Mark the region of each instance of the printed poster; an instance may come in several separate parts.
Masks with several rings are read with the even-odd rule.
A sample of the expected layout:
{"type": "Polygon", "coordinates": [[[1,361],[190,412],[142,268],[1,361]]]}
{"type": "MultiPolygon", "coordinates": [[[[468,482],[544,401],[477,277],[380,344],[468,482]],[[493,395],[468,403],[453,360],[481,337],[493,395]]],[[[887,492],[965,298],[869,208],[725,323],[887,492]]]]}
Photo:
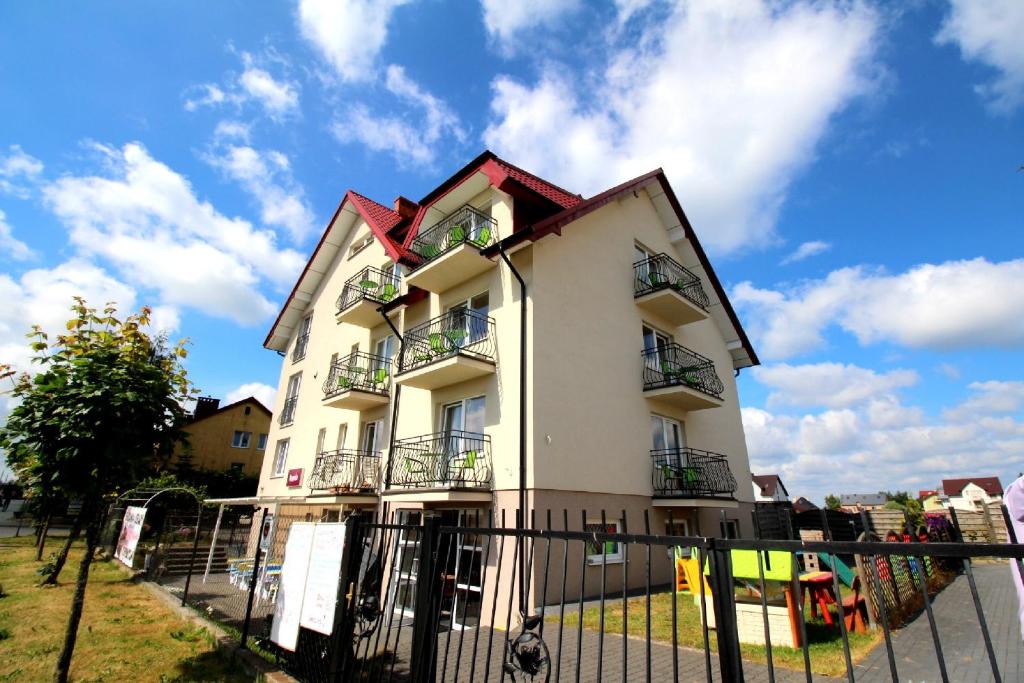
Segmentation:
{"type": "Polygon", "coordinates": [[[278,589],[274,606],[274,615],[271,632],[271,640],[283,648],[293,652],[296,647],[310,558],[316,524],[295,522],[290,526],[285,548],[278,589]]]}
{"type": "Polygon", "coordinates": [[[334,623],[335,610],[339,592],[339,583],[344,541],[345,523],[318,523],[314,532],[306,582],[300,625],[305,628],[327,635],[331,634],[334,623]]]}
{"type": "Polygon", "coordinates": [[[147,510],[145,507],[127,507],[114,557],[130,568],[133,566],[135,553],[139,540],[147,510]]]}

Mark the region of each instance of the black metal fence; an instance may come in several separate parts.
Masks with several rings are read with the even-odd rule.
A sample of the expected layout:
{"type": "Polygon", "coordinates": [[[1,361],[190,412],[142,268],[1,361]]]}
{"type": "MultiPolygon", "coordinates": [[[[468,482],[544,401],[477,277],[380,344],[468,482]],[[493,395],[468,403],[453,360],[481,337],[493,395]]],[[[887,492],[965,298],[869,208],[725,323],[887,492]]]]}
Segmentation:
{"type": "Polygon", "coordinates": [[[331,364],[327,377],[322,386],[325,398],[329,398],[350,390],[362,391],[387,396],[389,391],[392,362],[390,358],[362,352],[355,352],[331,364]]]}
{"type": "Polygon", "coordinates": [[[321,452],[315,460],[314,467],[309,480],[309,486],[312,491],[325,491],[336,494],[344,494],[356,492],[372,494],[378,492],[380,481],[380,466],[381,456],[380,452],[348,449],[321,452]]]}
{"type": "Polygon", "coordinates": [[[453,308],[447,312],[407,331],[399,360],[399,373],[412,370],[458,355],[494,362],[496,348],[495,321],[485,314],[463,308],[453,308]]]}
{"type": "Polygon", "coordinates": [[[636,298],[652,292],[668,289],[675,291],[699,307],[706,309],[710,302],[703,288],[699,277],[663,252],[634,263],[634,291],[636,298]]]}
{"type": "Polygon", "coordinates": [[[372,267],[365,267],[347,280],[336,303],[338,313],[342,312],[364,299],[380,304],[388,303],[398,295],[400,287],[400,275],[394,271],[385,271],[372,267]]]}
{"type": "Polygon", "coordinates": [[[497,228],[496,221],[473,207],[464,206],[433,226],[417,235],[412,242],[411,247],[412,251],[422,258],[425,263],[437,258],[462,244],[469,244],[477,248],[482,249],[494,243],[497,236],[497,228]]]}
{"type": "Polygon", "coordinates": [[[673,386],[685,386],[720,399],[724,386],[715,368],[714,362],[698,353],[676,343],[672,343],[658,348],[647,349],[642,352],[643,360],[643,385],[645,390],[663,388],[673,386]]]}
{"type": "Polygon", "coordinates": [[[282,406],[281,412],[278,418],[279,424],[283,426],[293,423],[297,406],[298,396],[292,396],[286,398],[282,406]]]}
{"type": "Polygon", "coordinates": [[[396,440],[391,455],[391,484],[396,487],[409,488],[491,488],[491,436],[480,433],[455,430],[449,430],[431,434],[396,440]]]}
{"type": "Polygon", "coordinates": [[[1021,647],[1016,628],[1016,602],[999,599],[1010,580],[1005,563],[1024,557],[1022,546],[917,540],[912,542],[832,541],[827,530],[822,541],[734,539],[659,534],[646,514],[637,525],[622,512],[613,516],[583,512],[574,522],[567,511],[522,522],[464,510],[422,517],[420,511],[394,514],[386,524],[357,517],[348,519],[332,630],[328,636],[301,628],[294,651],[281,649],[260,635],[266,631],[264,603],[274,603],[272,569],[281,559],[276,547],[287,529],[279,525],[263,556],[253,540],[251,564],[235,571],[242,583],[232,590],[246,597],[242,633],[251,633],[293,675],[302,681],[435,680],[705,680],[709,681],[780,680],[1016,680],[1021,647]],[[884,570],[904,562],[906,580],[917,586],[918,604],[898,615],[883,594],[884,570]],[[811,554],[834,559],[831,572],[803,572],[803,565],[811,554]],[[855,557],[861,572],[847,578],[836,557],[855,557]]]}
{"type": "Polygon", "coordinates": [[[737,488],[737,482],[730,469],[727,456],[706,451],[690,448],[675,448],[651,450],[653,495],[666,497],[677,496],[687,498],[710,497],[726,497],[731,499],[737,488]]]}

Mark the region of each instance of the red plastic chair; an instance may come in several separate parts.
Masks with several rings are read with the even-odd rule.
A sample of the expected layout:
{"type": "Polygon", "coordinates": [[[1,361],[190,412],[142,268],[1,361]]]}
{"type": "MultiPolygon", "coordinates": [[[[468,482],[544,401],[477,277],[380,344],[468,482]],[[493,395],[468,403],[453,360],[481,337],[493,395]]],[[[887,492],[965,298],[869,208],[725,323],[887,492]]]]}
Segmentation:
{"type": "Polygon", "coordinates": [[[852,583],[853,594],[843,598],[842,603],[842,612],[847,632],[852,633],[867,632],[867,610],[865,598],[860,592],[861,585],[859,576],[855,576],[852,583]]]}

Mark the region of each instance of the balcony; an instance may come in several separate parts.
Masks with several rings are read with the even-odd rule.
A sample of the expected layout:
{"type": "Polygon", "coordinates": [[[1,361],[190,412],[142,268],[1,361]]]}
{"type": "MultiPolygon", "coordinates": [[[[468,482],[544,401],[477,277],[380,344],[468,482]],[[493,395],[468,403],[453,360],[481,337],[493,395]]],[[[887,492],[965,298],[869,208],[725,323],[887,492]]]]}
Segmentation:
{"type": "Polygon", "coordinates": [[[422,259],[420,265],[406,276],[407,283],[431,292],[440,293],[493,267],[495,263],[480,254],[481,249],[493,244],[497,236],[497,225],[494,219],[469,206],[464,206],[427,230],[418,234],[411,244],[411,250],[422,259]]]}
{"type": "Polygon", "coordinates": [[[637,305],[676,326],[678,326],[708,318],[707,308],[709,300],[703,288],[699,277],[665,254],[661,253],[641,261],[634,263],[634,295],[637,305]]]}
{"type": "Polygon", "coordinates": [[[655,498],[684,499],[700,499],[733,500],[737,483],[729,468],[728,459],[725,455],[689,448],[651,450],[653,494],[655,498]]]}
{"type": "Polygon", "coordinates": [[[354,450],[323,451],[317,456],[309,481],[311,491],[335,495],[374,495],[378,492],[380,479],[380,452],[354,450]]]}
{"type": "Polygon", "coordinates": [[[673,343],[658,348],[648,349],[643,352],[643,385],[645,397],[662,401],[687,410],[697,410],[721,406],[723,402],[721,397],[724,387],[711,360],[678,344],[673,343]]]}
{"type": "Polygon", "coordinates": [[[295,415],[298,397],[296,396],[286,397],[278,420],[280,426],[287,426],[293,423],[295,415]]]}
{"type": "Polygon", "coordinates": [[[311,333],[307,332],[298,336],[292,352],[291,358],[293,363],[303,360],[306,355],[310,334],[311,333]]]}
{"type": "Polygon", "coordinates": [[[336,319],[340,323],[344,322],[363,327],[373,327],[384,322],[377,309],[398,296],[400,288],[399,274],[392,272],[386,272],[376,268],[366,267],[347,280],[336,303],[337,309],[336,319]]]}
{"type": "Polygon", "coordinates": [[[491,444],[489,435],[479,433],[453,430],[397,440],[391,450],[391,487],[400,489],[455,490],[484,490],[489,492],[491,488],[491,444]]]}
{"type": "Polygon", "coordinates": [[[405,336],[396,381],[404,385],[431,390],[461,382],[495,372],[495,356],[496,340],[494,320],[486,315],[463,308],[456,308],[408,331],[405,336]]]}
{"type": "Polygon", "coordinates": [[[326,379],[323,385],[324,396],[323,405],[330,407],[357,410],[364,410],[388,403],[391,375],[392,361],[388,358],[371,354],[357,352],[337,361],[331,365],[326,379]]]}

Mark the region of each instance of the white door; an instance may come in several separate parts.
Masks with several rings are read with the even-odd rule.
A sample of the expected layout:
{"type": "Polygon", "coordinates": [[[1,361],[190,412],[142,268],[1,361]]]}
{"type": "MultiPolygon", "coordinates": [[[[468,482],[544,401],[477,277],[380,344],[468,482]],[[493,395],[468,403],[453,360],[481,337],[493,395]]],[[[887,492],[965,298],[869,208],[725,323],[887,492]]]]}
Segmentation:
{"type": "Polygon", "coordinates": [[[685,433],[682,424],[676,420],[658,415],[651,415],[652,450],[668,457],[667,463],[679,466],[686,464],[679,461],[680,450],[685,448],[685,433]]]}
{"type": "MultiPolygon", "coordinates": [[[[410,623],[414,615],[418,574],[419,545],[422,526],[414,530],[402,528],[398,529],[396,536],[397,545],[394,565],[392,569],[392,577],[390,593],[392,608],[399,617],[402,624],[410,623]]],[[[422,516],[419,512],[399,511],[396,516],[396,523],[403,526],[420,525],[422,516]]]]}

